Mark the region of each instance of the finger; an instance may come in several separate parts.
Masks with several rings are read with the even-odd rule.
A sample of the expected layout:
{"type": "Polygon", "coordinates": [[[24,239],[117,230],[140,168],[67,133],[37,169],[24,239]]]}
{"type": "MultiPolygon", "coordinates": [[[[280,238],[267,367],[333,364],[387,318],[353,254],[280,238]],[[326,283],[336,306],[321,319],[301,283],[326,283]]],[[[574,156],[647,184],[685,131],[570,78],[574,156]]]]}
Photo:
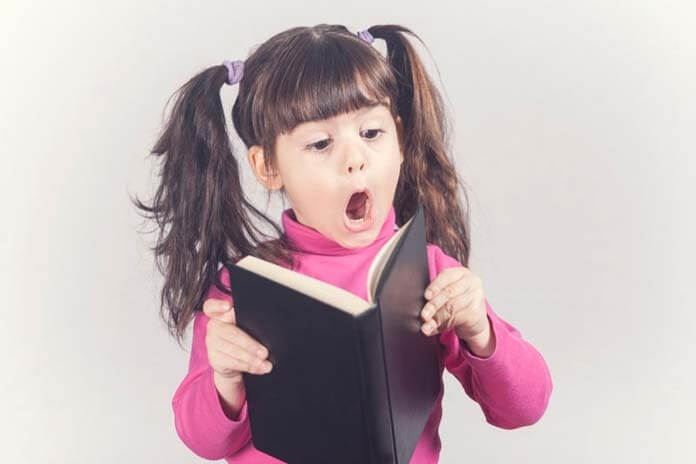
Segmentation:
{"type": "Polygon", "coordinates": [[[236,322],[236,318],[232,302],[227,300],[219,299],[211,299],[213,298],[205,300],[203,307],[204,313],[210,318],[219,320],[223,322],[235,324],[236,322]]]}
{"type": "Polygon", "coordinates": [[[246,360],[238,356],[239,352],[223,347],[217,347],[213,349],[214,356],[218,358],[220,364],[224,365],[228,369],[242,372],[247,372],[255,374],[264,374],[269,372],[272,370],[272,366],[270,362],[264,361],[257,363],[253,360],[246,360]]]}
{"type": "Polygon", "coordinates": [[[231,301],[223,299],[209,298],[204,301],[203,308],[204,313],[210,317],[223,313],[229,310],[232,306],[231,301]]]}
{"type": "Polygon", "coordinates": [[[261,371],[265,372],[267,368],[270,369],[271,365],[270,361],[251,352],[233,343],[224,340],[220,344],[215,344],[215,348],[220,351],[223,352],[232,357],[243,362],[245,366],[245,370],[252,371],[261,371]]]}
{"type": "Polygon", "coordinates": [[[426,288],[424,292],[424,297],[429,300],[438,293],[439,293],[441,289],[463,277],[468,270],[466,267],[453,267],[452,268],[448,268],[440,272],[426,288]]]}
{"type": "MultiPolygon", "coordinates": [[[[269,355],[269,350],[262,344],[249,335],[247,332],[235,325],[229,324],[225,324],[215,332],[220,338],[241,348],[258,357],[265,358],[269,355]]],[[[211,320],[211,323],[216,323],[220,324],[222,322],[215,320],[211,320]]]]}
{"type": "Polygon", "coordinates": [[[422,331],[427,335],[431,335],[445,331],[451,328],[455,325],[455,314],[471,302],[471,295],[466,292],[457,295],[447,300],[437,311],[428,322],[422,325],[422,331]]]}
{"type": "Polygon", "coordinates": [[[466,292],[470,288],[470,284],[466,278],[461,278],[446,286],[426,303],[422,309],[421,314],[422,319],[426,322],[447,302],[447,300],[461,294],[466,292]]]}

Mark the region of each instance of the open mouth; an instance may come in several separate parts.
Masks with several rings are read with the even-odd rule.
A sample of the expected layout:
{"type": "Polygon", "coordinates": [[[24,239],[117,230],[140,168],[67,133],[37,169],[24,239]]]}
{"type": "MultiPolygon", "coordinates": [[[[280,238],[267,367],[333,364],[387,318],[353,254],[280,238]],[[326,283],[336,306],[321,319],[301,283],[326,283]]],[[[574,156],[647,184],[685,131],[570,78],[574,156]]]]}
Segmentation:
{"type": "Polygon", "coordinates": [[[347,228],[353,232],[360,232],[369,229],[374,221],[374,209],[372,203],[372,197],[368,189],[365,189],[353,192],[346,205],[344,215],[344,222],[347,228]]]}
{"type": "Polygon", "coordinates": [[[360,222],[360,221],[365,219],[369,204],[369,198],[366,192],[364,191],[362,192],[357,192],[352,195],[346,207],[346,214],[348,218],[352,221],[360,222]]]}

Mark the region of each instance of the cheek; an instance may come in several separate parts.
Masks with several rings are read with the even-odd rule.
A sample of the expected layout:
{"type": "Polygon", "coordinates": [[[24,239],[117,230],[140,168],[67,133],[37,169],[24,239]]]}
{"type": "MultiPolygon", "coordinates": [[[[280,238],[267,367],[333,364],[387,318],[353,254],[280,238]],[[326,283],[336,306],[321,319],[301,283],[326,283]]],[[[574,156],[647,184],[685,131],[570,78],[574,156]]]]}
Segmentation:
{"type": "Polygon", "coordinates": [[[337,184],[334,173],[326,172],[320,166],[304,167],[297,166],[297,169],[293,169],[287,179],[286,188],[289,192],[293,193],[295,197],[300,198],[319,204],[325,204],[331,202],[336,191],[337,184]]]}
{"type": "Polygon", "coordinates": [[[303,183],[312,182],[312,174],[313,170],[307,160],[300,154],[298,153],[293,155],[292,159],[285,159],[281,167],[283,180],[285,184],[289,186],[288,190],[297,190],[303,183]]]}
{"type": "Polygon", "coordinates": [[[389,155],[383,159],[382,170],[385,174],[391,178],[398,177],[401,167],[401,156],[398,147],[394,147],[389,151],[389,155]]]}

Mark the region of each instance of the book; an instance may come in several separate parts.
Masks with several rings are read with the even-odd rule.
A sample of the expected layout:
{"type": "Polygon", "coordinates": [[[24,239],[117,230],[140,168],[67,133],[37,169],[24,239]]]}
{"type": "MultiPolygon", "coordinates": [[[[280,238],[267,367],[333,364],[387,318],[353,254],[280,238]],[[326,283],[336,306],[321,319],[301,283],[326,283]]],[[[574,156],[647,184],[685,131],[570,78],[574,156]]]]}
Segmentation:
{"type": "Polygon", "coordinates": [[[423,210],[420,203],[413,217],[395,232],[378,251],[369,269],[367,278],[368,300],[328,283],[252,256],[247,256],[228,267],[237,325],[267,348],[273,368],[268,374],[243,373],[252,442],[257,449],[288,463],[325,463],[408,464],[440,392],[440,365],[442,361],[437,338],[422,334],[420,313],[425,303],[424,292],[429,280],[423,210]]]}

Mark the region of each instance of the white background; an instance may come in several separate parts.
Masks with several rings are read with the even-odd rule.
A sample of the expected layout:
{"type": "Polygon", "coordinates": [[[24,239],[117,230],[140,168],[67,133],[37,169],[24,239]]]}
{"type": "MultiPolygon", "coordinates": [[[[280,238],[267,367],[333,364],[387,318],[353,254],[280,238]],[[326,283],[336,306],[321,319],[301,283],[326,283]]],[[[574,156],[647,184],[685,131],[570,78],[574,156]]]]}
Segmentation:
{"type": "MultiPolygon", "coordinates": [[[[147,155],[161,127],[164,105],[169,95],[195,73],[228,59],[244,59],[252,47],[285,28],[326,22],[343,24],[355,32],[375,24],[401,23],[420,35],[430,50],[422,55],[443,91],[453,120],[456,164],[469,188],[472,216],[472,270],[482,278],[485,293],[494,310],[544,354],[555,386],[546,414],[534,426],[504,431],[486,423],[483,414],[452,375],[446,372],[441,463],[616,463],[695,463],[694,444],[696,345],[693,340],[695,323],[696,149],[696,9],[691,2],[604,1],[560,2],[534,0],[525,2],[323,2],[35,2],[3,1],[0,7],[0,135],[1,257],[0,385],[2,461],[28,463],[201,463],[176,437],[170,398],[187,370],[188,356],[168,335],[158,315],[160,282],[149,247],[154,244],[129,197],[151,198],[157,167],[147,155]]],[[[224,86],[221,94],[228,119],[236,89],[224,86]]],[[[249,183],[259,206],[263,206],[263,192],[249,183]]],[[[282,204],[272,204],[270,212],[278,217],[282,204]]]]}

